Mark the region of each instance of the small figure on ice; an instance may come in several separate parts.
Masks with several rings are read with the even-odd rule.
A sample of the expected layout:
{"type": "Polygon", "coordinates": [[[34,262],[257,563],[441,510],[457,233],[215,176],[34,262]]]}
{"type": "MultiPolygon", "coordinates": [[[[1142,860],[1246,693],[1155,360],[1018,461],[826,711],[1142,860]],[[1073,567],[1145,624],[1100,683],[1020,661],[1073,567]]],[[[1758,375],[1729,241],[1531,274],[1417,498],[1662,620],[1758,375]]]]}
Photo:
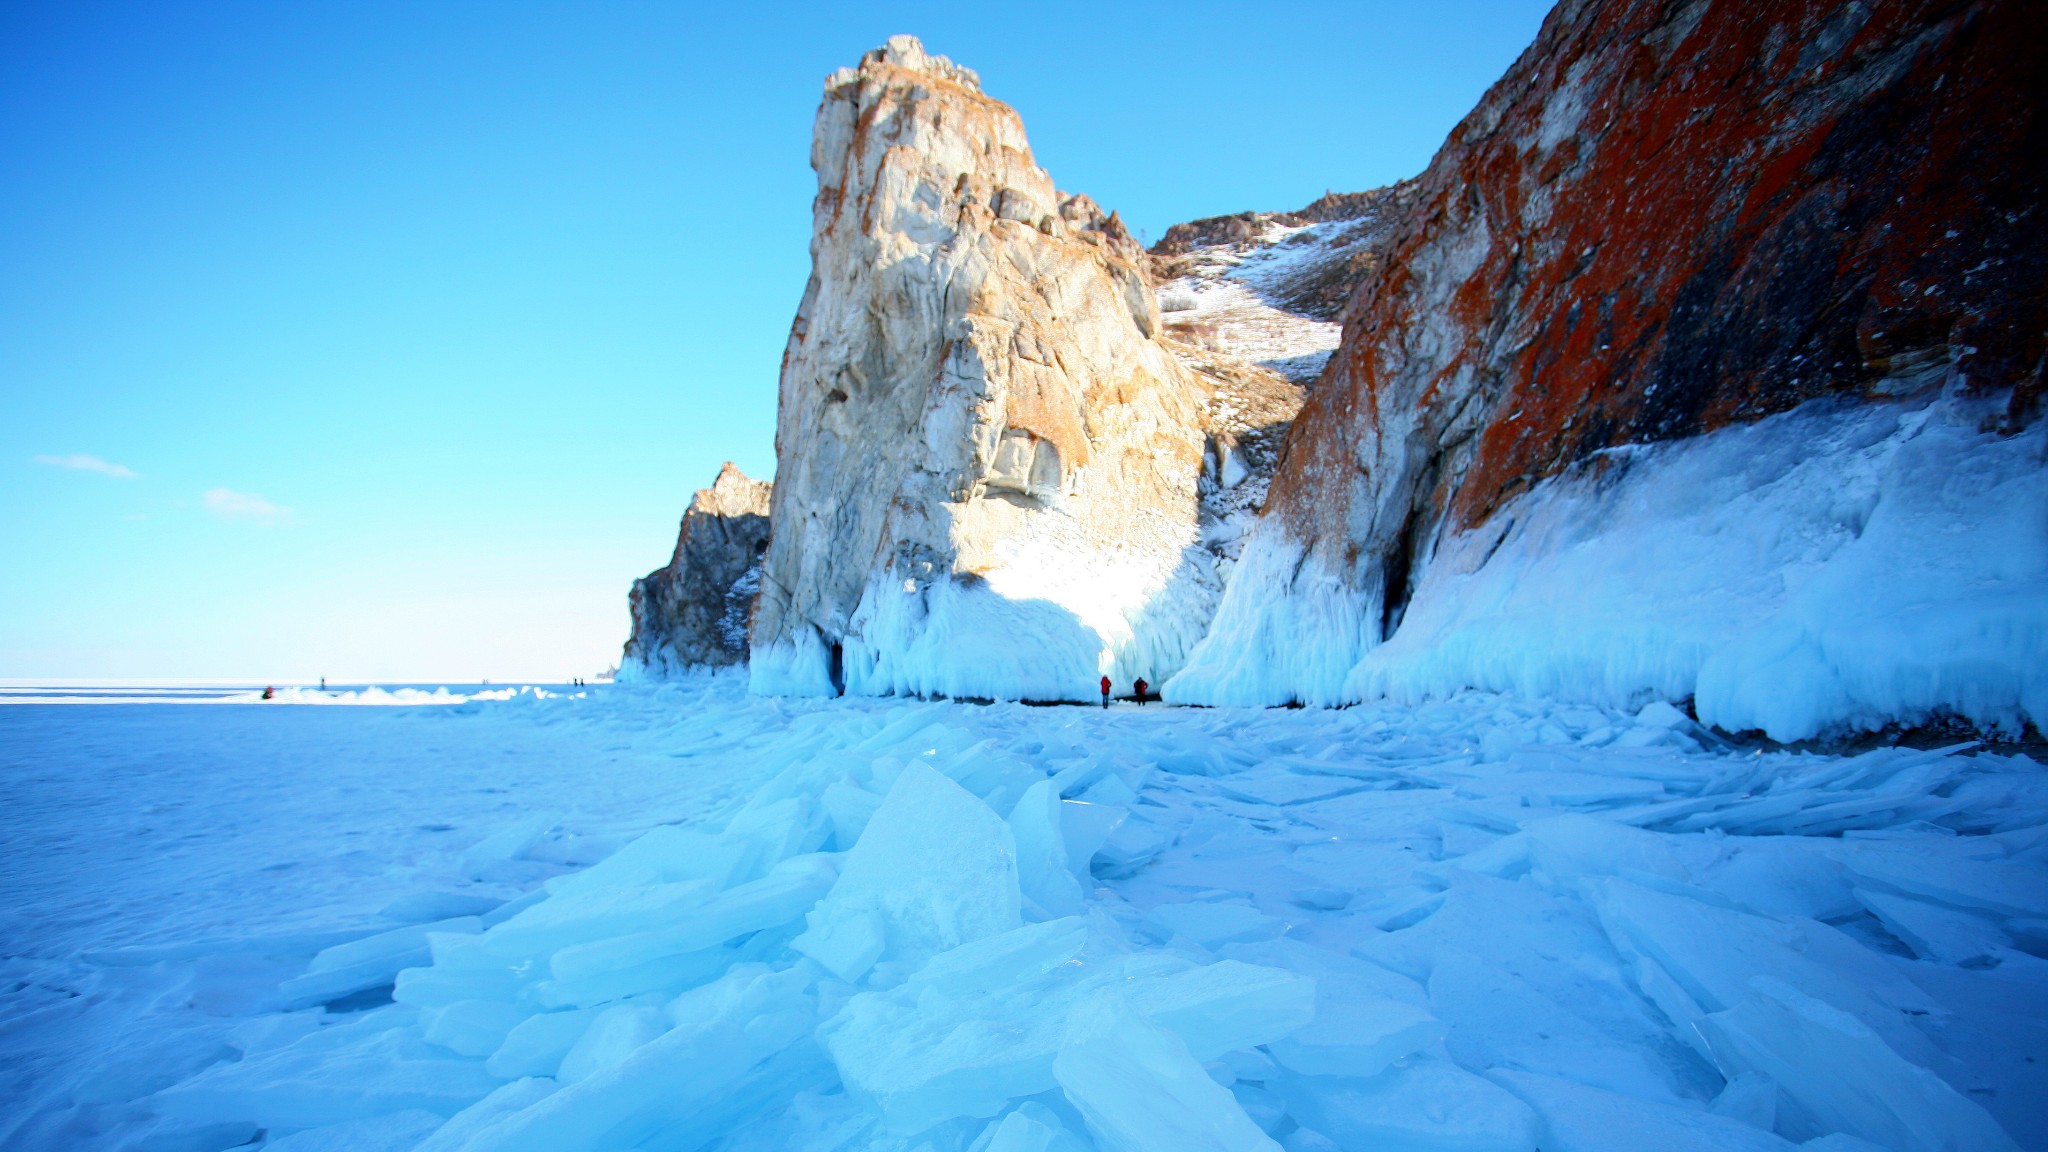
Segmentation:
{"type": "Polygon", "coordinates": [[[1146,701],[1148,684],[1141,676],[1135,680],[1134,686],[1135,692],[1135,697],[1139,705],[1143,705],[1146,701]]]}
{"type": "Polygon", "coordinates": [[[274,691],[272,686],[266,686],[261,695],[261,700],[268,701],[274,699],[274,691]]]}
{"type": "Polygon", "coordinates": [[[1102,700],[1102,706],[1105,710],[1109,706],[1112,689],[1112,682],[1108,676],[1104,675],[1100,681],[1100,689],[1102,700]]]}

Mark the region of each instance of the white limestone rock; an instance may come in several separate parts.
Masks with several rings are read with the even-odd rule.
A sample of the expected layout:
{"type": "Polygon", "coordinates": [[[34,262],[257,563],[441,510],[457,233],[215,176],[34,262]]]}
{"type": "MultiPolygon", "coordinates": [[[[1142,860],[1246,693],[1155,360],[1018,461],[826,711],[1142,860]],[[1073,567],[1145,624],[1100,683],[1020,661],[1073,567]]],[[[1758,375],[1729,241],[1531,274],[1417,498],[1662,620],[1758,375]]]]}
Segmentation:
{"type": "Polygon", "coordinates": [[[907,694],[1036,699],[1092,699],[1097,678],[1165,680],[1205,628],[1219,588],[1214,556],[1202,546],[1200,494],[1211,383],[1186,369],[1168,348],[1143,253],[1118,220],[1084,196],[1063,194],[1034,162],[1018,114],[982,93],[975,74],[925,52],[914,38],[898,37],[829,78],[816,123],[813,271],[787,345],[780,387],[774,525],[752,637],[751,679],[756,692],[783,694],[907,694]]]}

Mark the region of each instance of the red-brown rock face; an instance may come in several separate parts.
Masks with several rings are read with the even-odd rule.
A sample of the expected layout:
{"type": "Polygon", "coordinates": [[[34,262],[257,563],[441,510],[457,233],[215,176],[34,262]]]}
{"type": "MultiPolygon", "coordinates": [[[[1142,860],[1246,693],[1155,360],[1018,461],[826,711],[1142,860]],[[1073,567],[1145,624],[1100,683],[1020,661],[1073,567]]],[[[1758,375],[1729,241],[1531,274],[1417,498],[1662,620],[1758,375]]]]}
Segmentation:
{"type": "MultiPolygon", "coordinates": [[[[1987,420],[2012,428],[2028,421],[2039,402],[2048,325],[2048,235],[2042,210],[2048,143],[2039,94],[2048,71],[2048,6],[2023,0],[1733,3],[1564,0],[1528,51],[1451,136],[1423,176],[1412,208],[1347,310],[1343,344],[1290,434],[1268,508],[1272,587],[1232,587],[1209,643],[1284,649],[1290,625],[1265,605],[1282,598],[1318,605],[1307,616],[1355,634],[1315,640],[1291,679],[1327,680],[1393,628],[1438,533],[1476,524],[1528,486],[1610,446],[1683,437],[1778,412],[1822,394],[1901,395],[1937,386],[1980,400],[1987,420]]],[[[1181,697],[1245,703],[1327,698],[1335,690],[1303,682],[1233,690],[1229,667],[1198,652],[1181,697]]]]}

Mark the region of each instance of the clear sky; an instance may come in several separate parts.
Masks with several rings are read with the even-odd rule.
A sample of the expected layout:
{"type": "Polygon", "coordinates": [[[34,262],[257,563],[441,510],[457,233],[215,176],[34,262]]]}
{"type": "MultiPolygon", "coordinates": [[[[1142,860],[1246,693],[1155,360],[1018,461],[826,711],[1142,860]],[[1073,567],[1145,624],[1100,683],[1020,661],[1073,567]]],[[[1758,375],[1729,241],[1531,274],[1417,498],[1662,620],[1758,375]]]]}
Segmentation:
{"type": "Polygon", "coordinates": [[[981,72],[986,90],[1020,109],[1038,158],[1063,189],[1088,193],[1154,239],[1174,221],[1237,210],[1296,208],[1327,190],[1360,190],[1420,172],[1445,135],[1533,37],[1548,4],[1526,0],[1325,3],[827,4],[548,3],[0,1],[0,677],[496,680],[594,675],[618,658],[630,580],[665,562],[688,496],[730,458],[755,477],[772,475],[776,370],[808,268],[810,125],[824,75],[900,31],[981,72]]]}

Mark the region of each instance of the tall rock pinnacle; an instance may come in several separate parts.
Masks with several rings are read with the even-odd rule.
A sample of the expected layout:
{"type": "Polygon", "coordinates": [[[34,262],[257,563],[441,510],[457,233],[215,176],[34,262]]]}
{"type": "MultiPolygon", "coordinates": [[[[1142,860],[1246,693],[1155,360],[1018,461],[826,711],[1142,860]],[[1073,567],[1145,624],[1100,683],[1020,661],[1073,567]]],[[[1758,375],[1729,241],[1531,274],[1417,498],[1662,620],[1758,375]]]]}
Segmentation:
{"type": "Polygon", "coordinates": [[[1205,626],[1218,588],[1212,558],[1197,545],[1198,489],[1205,449],[1203,405],[1211,386],[1178,363],[1165,342],[1142,251],[1117,219],[1084,196],[1062,194],[1033,160],[1018,114],[982,93],[975,74],[901,35],[829,78],[815,124],[813,270],[789,338],[780,381],[774,526],[753,633],[752,676],[755,691],[1071,699],[1091,693],[1099,674],[1160,680],[1177,668],[1205,626]]]}

